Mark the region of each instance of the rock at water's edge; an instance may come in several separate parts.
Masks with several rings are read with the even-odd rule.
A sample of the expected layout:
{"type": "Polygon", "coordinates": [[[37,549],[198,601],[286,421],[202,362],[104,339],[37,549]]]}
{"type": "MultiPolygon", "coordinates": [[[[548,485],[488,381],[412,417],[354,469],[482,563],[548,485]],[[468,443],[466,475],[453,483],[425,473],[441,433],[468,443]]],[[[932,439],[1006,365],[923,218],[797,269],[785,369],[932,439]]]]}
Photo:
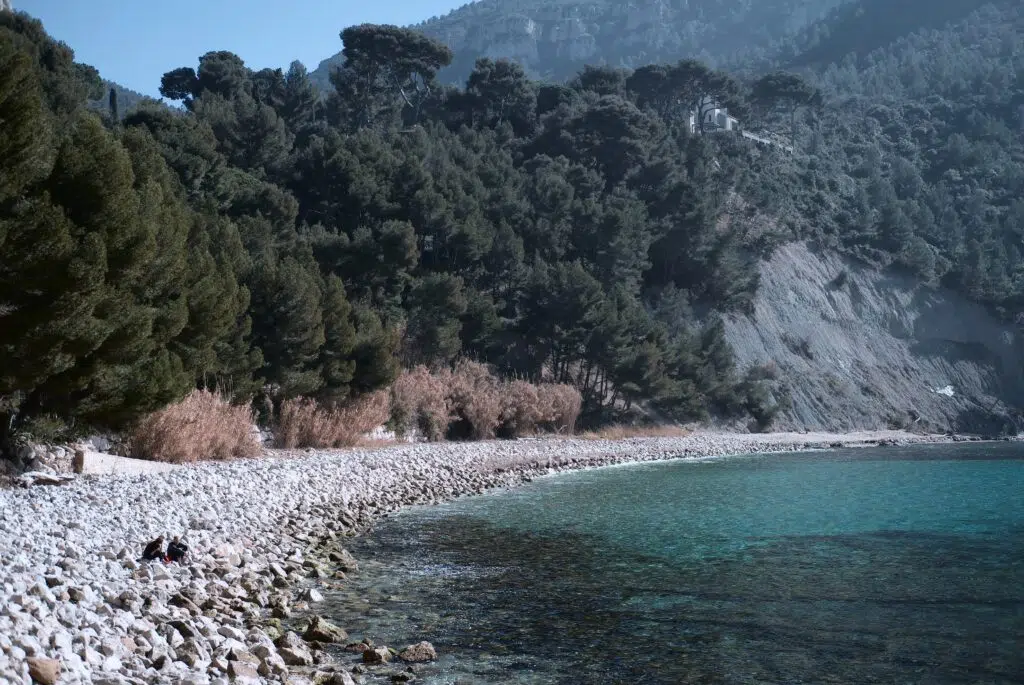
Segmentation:
{"type": "Polygon", "coordinates": [[[422,641],[416,644],[408,646],[398,655],[400,659],[407,662],[422,662],[435,660],[437,657],[436,651],[431,643],[427,641],[422,641]]]}
{"type": "Polygon", "coordinates": [[[344,643],[348,638],[346,631],[319,616],[315,616],[310,622],[303,635],[303,639],[307,641],[315,641],[325,643],[344,643]]]}
{"type": "Polygon", "coordinates": [[[373,649],[368,649],[362,653],[363,662],[369,664],[379,664],[388,663],[391,657],[391,651],[385,646],[384,646],[373,649]]]}

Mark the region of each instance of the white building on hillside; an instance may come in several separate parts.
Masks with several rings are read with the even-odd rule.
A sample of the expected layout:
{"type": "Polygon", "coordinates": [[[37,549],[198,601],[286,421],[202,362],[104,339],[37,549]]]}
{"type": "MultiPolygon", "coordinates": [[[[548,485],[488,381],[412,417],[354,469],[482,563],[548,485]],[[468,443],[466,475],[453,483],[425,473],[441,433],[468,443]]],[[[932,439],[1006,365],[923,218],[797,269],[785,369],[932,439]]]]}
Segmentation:
{"type": "MultiPolygon", "coordinates": [[[[732,131],[738,131],[740,126],[739,120],[734,117],[729,115],[727,108],[715,106],[704,111],[703,126],[703,132],[732,131]]],[[[689,128],[691,133],[696,133],[702,129],[698,122],[698,112],[694,111],[689,115],[689,128]]]]}
{"type": "Polygon", "coordinates": [[[770,137],[766,137],[770,134],[758,135],[749,131],[743,130],[738,119],[730,115],[727,108],[721,107],[715,102],[707,101],[704,106],[703,127],[699,123],[699,111],[692,111],[689,116],[689,130],[691,134],[705,133],[732,132],[738,133],[744,137],[759,144],[770,146],[783,150],[789,153],[793,153],[794,149],[792,145],[788,145],[770,137]]]}

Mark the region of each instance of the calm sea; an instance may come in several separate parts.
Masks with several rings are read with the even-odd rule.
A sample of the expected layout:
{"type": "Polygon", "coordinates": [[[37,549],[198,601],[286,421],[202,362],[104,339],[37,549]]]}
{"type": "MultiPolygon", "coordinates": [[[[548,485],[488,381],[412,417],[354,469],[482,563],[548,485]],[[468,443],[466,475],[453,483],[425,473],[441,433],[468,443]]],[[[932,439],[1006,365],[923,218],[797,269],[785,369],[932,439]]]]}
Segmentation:
{"type": "Polygon", "coordinates": [[[1024,683],[1024,445],[1001,443],[744,457],[699,462],[681,461],[594,470],[539,479],[529,485],[435,507],[414,508],[383,521],[372,534],[352,544],[363,570],[343,590],[329,593],[328,613],[354,636],[397,647],[424,639],[432,642],[442,657],[417,675],[419,683],[1024,683]]]}

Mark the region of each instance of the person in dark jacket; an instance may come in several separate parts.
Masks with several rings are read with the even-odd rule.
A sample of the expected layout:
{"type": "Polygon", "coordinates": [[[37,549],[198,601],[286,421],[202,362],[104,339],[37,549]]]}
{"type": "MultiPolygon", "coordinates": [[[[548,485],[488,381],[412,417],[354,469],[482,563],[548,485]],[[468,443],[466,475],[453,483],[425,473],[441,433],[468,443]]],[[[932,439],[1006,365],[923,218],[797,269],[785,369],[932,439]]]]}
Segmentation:
{"type": "Polygon", "coordinates": [[[145,548],[142,555],[142,559],[147,561],[158,560],[164,556],[164,536],[161,535],[149,543],[145,548]]]}
{"type": "Polygon", "coordinates": [[[188,546],[180,540],[179,536],[175,536],[168,546],[165,560],[169,562],[180,562],[184,559],[188,552],[188,546]]]}

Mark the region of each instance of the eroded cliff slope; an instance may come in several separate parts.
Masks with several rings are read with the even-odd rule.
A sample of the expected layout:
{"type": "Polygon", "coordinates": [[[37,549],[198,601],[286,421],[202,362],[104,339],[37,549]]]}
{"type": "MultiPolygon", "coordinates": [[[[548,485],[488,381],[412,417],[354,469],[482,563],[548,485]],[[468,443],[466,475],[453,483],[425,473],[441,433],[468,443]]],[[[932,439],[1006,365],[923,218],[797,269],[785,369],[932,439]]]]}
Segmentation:
{"type": "Polygon", "coordinates": [[[728,318],[727,333],[741,367],[774,363],[792,398],[792,408],[780,414],[773,427],[781,429],[835,429],[902,427],[930,430],[994,433],[1015,429],[1017,411],[1024,398],[1021,337],[1012,325],[1002,324],[982,307],[948,290],[925,287],[908,276],[880,273],[830,252],[815,252],[803,244],[790,244],[779,249],[762,267],[762,280],[754,315],[728,318]]]}

